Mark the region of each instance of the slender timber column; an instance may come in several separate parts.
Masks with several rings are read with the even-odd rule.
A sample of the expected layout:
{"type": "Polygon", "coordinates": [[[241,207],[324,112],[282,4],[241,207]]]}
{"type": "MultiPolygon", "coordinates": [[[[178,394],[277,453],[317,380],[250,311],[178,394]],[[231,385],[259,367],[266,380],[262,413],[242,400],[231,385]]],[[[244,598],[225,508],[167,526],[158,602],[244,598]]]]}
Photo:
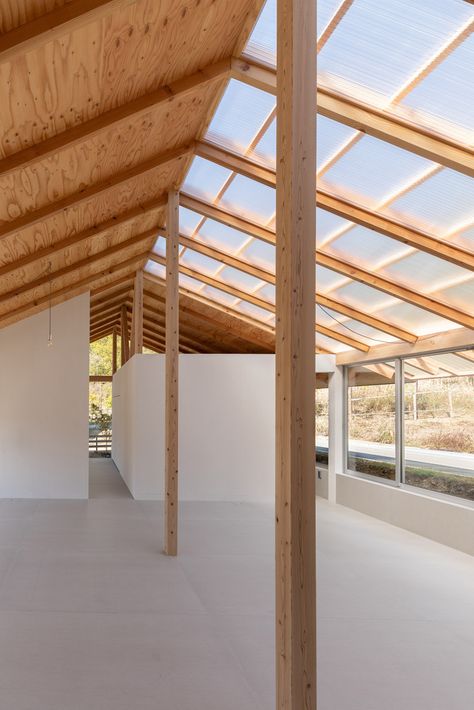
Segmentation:
{"type": "Polygon", "coordinates": [[[121,308],[121,362],[122,366],[128,361],[129,357],[129,344],[128,321],[127,307],[124,303],[121,308]]]}
{"type": "Polygon", "coordinates": [[[178,377],[179,355],[179,192],[173,191],[168,194],[166,256],[166,336],[165,435],[165,554],[172,556],[177,556],[178,530],[178,377]]]}
{"type": "Polygon", "coordinates": [[[132,337],[133,345],[132,354],[141,354],[143,351],[143,270],[137,270],[134,283],[133,316],[133,333],[132,337]]]}
{"type": "Polygon", "coordinates": [[[337,474],[344,473],[344,458],[345,454],[344,441],[344,429],[343,425],[344,419],[344,376],[342,366],[336,365],[334,372],[329,375],[328,394],[328,401],[329,427],[328,438],[329,442],[328,453],[328,502],[336,503],[337,474]]]}
{"type": "Polygon", "coordinates": [[[112,373],[115,374],[117,370],[117,331],[115,327],[114,327],[113,331],[112,340],[112,373]]]}
{"type": "Polygon", "coordinates": [[[277,0],[277,135],[276,284],[276,686],[277,710],[316,710],[315,472],[314,392],[315,196],[316,150],[315,146],[316,96],[316,0],[277,0]]]}

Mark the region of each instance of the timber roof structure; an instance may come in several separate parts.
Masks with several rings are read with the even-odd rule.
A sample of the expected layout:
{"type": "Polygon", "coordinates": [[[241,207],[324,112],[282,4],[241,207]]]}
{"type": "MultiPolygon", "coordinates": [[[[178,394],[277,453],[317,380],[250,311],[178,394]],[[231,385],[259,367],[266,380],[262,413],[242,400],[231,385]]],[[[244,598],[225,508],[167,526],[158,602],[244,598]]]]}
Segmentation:
{"type": "MultiPolygon", "coordinates": [[[[0,328],[90,289],[91,295],[91,341],[122,327],[124,306],[130,320],[135,272],[144,268],[144,345],[158,352],[164,351],[166,204],[168,190],[180,190],[180,347],[183,352],[273,352],[275,327],[276,5],[275,0],[0,0],[0,328]]],[[[384,343],[414,343],[420,338],[461,328],[474,330],[474,3],[464,0],[318,0],[317,83],[317,143],[315,349],[340,355],[353,351],[366,355],[384,343]]]]}

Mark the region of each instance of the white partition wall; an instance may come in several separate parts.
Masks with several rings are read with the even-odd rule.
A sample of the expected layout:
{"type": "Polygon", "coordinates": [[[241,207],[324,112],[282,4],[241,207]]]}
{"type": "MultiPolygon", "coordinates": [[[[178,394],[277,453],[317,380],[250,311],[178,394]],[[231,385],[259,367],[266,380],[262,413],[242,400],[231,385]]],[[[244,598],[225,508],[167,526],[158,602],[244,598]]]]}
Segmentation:
{"type": "MultiPolygon", "coordinates": [[[[275,376],[273,355],[180,355],[180,435],[179,500],[216,500],[274,502],[274,398],[275,376]]],[[[136,355],[114,375],[113,408],[113,458],[133,496],[138,499],[162,499],[164,488],[164,355],[136,355]]]]}
{"type": "Polygon", "coordinates": [[[89,371],[89,295],[85,294],[53,308],[52,315],[53,343],[48,348],[48,312],[44,311],[0,331],[0,498],[88,498],[88,393],[89,371]]]}

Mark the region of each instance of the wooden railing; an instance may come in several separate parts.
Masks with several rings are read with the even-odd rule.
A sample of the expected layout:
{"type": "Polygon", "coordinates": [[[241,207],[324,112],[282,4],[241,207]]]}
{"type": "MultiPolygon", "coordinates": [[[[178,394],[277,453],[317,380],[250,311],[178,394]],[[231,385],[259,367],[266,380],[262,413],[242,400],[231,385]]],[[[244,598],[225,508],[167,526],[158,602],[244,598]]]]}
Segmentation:
{"type": "Polygon", "coordinates": [[[97,435],[98,436],[89,437],[89,453],[94,453],[100,455],[106,455],[111,453],[112,436],[112,432],[104,432],[97,435]]]}

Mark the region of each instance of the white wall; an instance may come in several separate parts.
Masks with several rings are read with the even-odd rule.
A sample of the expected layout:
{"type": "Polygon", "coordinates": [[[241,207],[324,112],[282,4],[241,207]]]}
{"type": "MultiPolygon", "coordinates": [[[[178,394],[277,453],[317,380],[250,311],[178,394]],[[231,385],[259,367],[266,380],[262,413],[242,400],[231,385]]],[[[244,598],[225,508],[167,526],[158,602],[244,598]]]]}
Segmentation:
{"type": "Polygon", "coordinates": [[[337,503],[349,507],[376,518],[470,554],[474,556],[474,508],[465,505],[410,490],[368,480],[348,474],[337,474],[337,503]]]}
{"type": "Polygon", "coordinates": [[[52,312],[53,344],[48,348],[48,312],[44,311],[0,331],[0,498],[88,498],[88,396],[89,342],[89,295],[85,294],[55,307],[52,312]]]}
{"type": "MultiPolygon", "coordinates": [[[[274,398],[275,376],[274,355],[180,355],[180,409],[179,500],[220,500],[274,502],[274,398]]],[[[164,355],[137,355],[114,375],[113,396],[113,458],[133,496],[138,499],[163,499],[164,488],[164,355]]]]}

